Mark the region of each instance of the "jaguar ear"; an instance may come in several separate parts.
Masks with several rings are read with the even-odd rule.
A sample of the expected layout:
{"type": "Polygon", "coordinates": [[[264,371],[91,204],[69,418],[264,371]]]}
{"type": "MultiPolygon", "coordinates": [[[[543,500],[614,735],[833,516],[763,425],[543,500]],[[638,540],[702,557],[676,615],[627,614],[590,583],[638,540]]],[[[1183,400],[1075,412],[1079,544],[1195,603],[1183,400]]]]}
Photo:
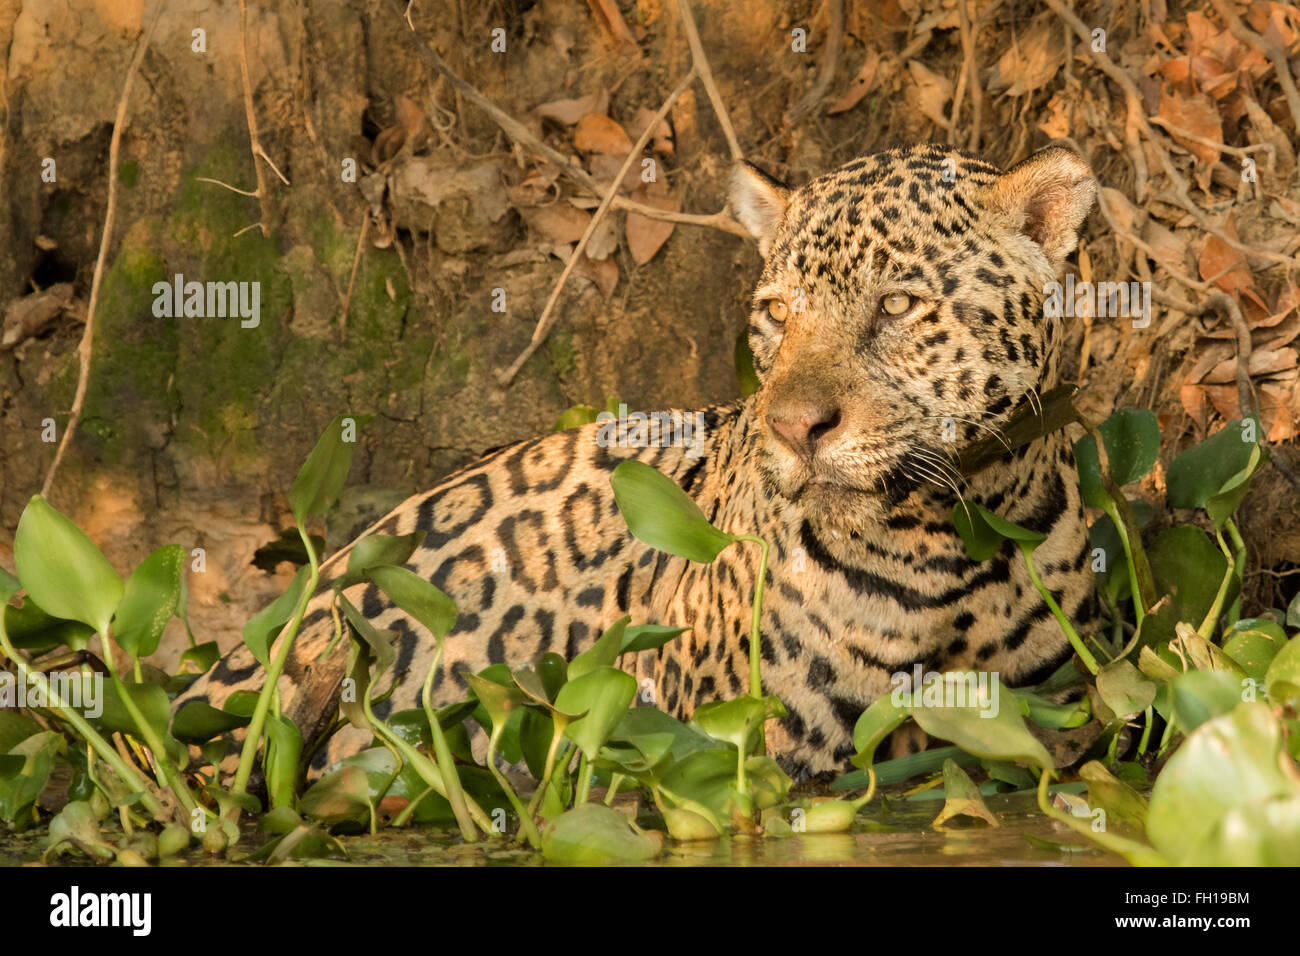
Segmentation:
{"type": "Polygon", "coordinates": [[[731,174],[729,188],[729,204],[738,221],[758,242],[760,255],[766,257],[772,239],[787,205],[790,192],[789,188],[749,163],[742,161],[735,166],[731,174]]]}
{"type": "Polygon", "coordinates": [[[1005,216],[1007,228],[1025,234],[1041,247],[1053,269],[1059,271],[1066,257],[1077,245],[1079,228],[1094,204],[1097,188],[1096,180],[1087,162],[1071,149],[1053,146],[1041,150],[1019,163],[986,188],[985,204],[1005,216]]]}

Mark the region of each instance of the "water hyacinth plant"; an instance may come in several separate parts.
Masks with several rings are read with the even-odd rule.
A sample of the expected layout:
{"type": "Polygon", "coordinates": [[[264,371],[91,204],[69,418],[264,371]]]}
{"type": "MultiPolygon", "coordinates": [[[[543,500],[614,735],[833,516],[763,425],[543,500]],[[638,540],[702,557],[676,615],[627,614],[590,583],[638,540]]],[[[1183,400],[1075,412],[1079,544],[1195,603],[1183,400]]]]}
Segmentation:
{"type": "MultiPolygon", "coordinates": [[[[423,535],[369,536],[352,547],[345,572],[330,584],[337,640],[350,644],[349,683],[337,719],[371,732],[374,744],[307,783],[308,747],[277,699],[276,682],[320,578],[320,557],[306,525],[331,507],[344,485],[361,416],[340,416],[329,425],[293,485],[289,500],[307,561],[284,594],[247,623],[242,639],[269,674],[259,694],[236,694],[220,709],[194,701],[172,713],[172,698],[217,658],[215,645],[194,640],[170,675],[148,663],[169,619],[185,616],[185,552],[173,544],[154,552],[123,580],[85,534],[38,495],[26,508],[15,540],[16,576],[0,570],[0,650],[34,694],[26,711],[0,710],[0,819],[13,828],[48,826],[47,856],[139,864],[196,849],[266,864],[348,854],[336,835],[418,825],[453,828],[464,842],[521,846],[556,863],[638,862],[654,858],[672,841],[844,832],[874,805],[884,817],[896,793],[943,796],[933,826],[999,825],[983,798],[993,793],[1024,792],[1054,821],[1134,863],[1296,863],[1300,845],[1300,639],[1300,606],[1242,619],[1240,587],[1246,549],[1232,517],[1264,460],[1251,420],[1235,422],[1174,459],[1167,472],[1168,504],[1205,515],[1143,541],[1150,506],[1123,493],[1153,468],[1161,436],[1151,413],[1125,410],[1088,432],[1075,447],[1084,499],[1102,514],[1092,528],[1094,568],[1108,621],[1090,631],[1077,627],[1039,584],[1044,599],[1078,658],[1037,688],[1003,688],[1016,704],[991,714],[978,694],[956,707],[923,699],[924,690],[882,697],[865,710],[855,728],[856,767],[832,788],[858,797],[792,794],[791,780],[766,751],[764,727],[786,713],[779,699],[763,693],[759,644],[768,544],[757,536],[720,531],[672,480],[638,461],[623,461],[611,475],[615,498],[632,534],[659,550],[707,564],[728,547],[750,548],[758,569],[750,617],[750,680],[746,694],[701,705],[685,723],[639,700],[637,682],[624,666],[684,633],[671,622],[614,621],[582,654],[497,664],[467,677],[463,698],[436,708],[431,693],[458,610],[450,597],[404,567],[423,535]],[[440,646],[424,679],[421,707],[376,717],[396,660],[393,634],[373,626],[342,592],[360,581],[372,583],[432,633],[440,646]],[[881,743],[911,720],[940,746],[896,760],[875,761],[881,743]],[[51,816],[40,796],[60,766],[68,770],[67,804],[51,816]],[[1053,735],[1089,731],[1085,751],[1063,758],[1053,735]],[[80,693],[102,685],[102,707],[87,709],[80,693]],[[216,770],[227,760],[235,762],[228,781],[216,770]]],[[[1018,551],[1037,585],[1034,551],[1042,537],[968,501],[952,517],[972,557],[983,561],[1005,547],[1018,551]]],[[[945,675],[974,688],[983,674],[945,675]]]]}

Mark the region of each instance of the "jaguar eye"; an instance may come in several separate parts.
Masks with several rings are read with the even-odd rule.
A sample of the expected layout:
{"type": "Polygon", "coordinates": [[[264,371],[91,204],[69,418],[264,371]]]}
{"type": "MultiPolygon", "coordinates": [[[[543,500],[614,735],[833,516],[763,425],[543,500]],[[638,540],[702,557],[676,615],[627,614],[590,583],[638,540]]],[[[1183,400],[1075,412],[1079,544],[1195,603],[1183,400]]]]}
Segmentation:
{"type": "Polygon", "coordinates": [[[903,293],[895,293],[882,297],[880,304],[881,311],[892,316],[899,316],[905,314],[913,306],[913,300],[911,296],[903,293]]]}
{"type": "Polygon", "coordinates": [[[788,315],[789,311],[788,307],[784,301],[780,300],[774,300],[768,303],[767,309],[769,317],[775,322],[779,324],[784,323],[788,315]]]}

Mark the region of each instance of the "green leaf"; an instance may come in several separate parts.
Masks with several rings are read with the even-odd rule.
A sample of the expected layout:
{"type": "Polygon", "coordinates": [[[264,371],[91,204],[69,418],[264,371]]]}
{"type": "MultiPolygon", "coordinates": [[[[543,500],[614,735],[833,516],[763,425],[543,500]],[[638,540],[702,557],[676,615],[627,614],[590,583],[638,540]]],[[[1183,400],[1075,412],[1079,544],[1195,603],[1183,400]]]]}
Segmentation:
{"type": "Polygon", "coordinates": [[[372,419],[374,415],[340,415],[329,424],[311,452],[291,487],[289,501],[296,520],[301,526],[309,517],[323,513],[332,505],[342,490],[350,468],[355,445],[356,432],[372,419]]]}
{"type": "MultiPolygon", "coordinates": [[[[1174,621],[1186,621],[1198,626],[1208,612],[1227,569],[1227,562],[1222,552],[1202,530],[1192,525],[1180,525],[1164,530],[1148,548],[1147,552],[1158,593],[1171,595],[1171,613],[1174,621]]],[[[1225,599],[1225,606],[1229,605],[1238,588],[1234,584],[1225,599]]]]}
{"type": "Polygon", "coordinates": [[[1194,670],[1180,675],[1171,683],[1172,703],[1178,726],[1184,732],[1189,733],[1210,719],[1230,712],[1242,701],[1242,688],[1239,680],[1228,672],[1213,670],[1194,670]]]}
{"type": "Polygon", "coordinates": [[[552,820],[542,834],[543,856],[550,862],[591,866],[599,866],[622,862],[640,862],[657,856],[662,848],[661,839],[655,834],[635,831],[625,816],[617,810],[598,804],[589,803],[564,813],[552,820]]]}
{"type": "Polygon", "coordinates": [[[1035,546],[1045,540],[1045,536],[1008,521],[977,504],[958,501],[953,511],[953,522],[965,545],[968,553],[973,560],[983,561],[993,556],[1001,548],[1003,540],[1011,540],[1022,546],[1035,546]]]}
{"type": "Polygon", "coordinates": [[[180,545],[169,545],[158,549],[145,559],[128,578],[113,623],[113,635],[117,642],[133,659],[149,656],[156,651],[167,623],[175,612],[181,592],[181,580],[185,551],[180,545]]]}
{"type": "Polygon", "coordinates": [[[371,680],[376,681],[389,670],[396,659],[396,633],[390,630],[377,628],[361,613],[349,599],[339,595],[339,604],[345,618],[358,638],[367,646],[374,656],[374,663],[370,674],[371,680]]]}
{"type": "MultiPolygon", "coordinates": [[[[171,714],[170,701],[164,689],[154,684],[123,681],[121,686],[129,695],[145,721],[164,743],[170,757],[182,768],[189,762],[185,748],[170,732],[171,714]]],[[[102,684],[102,712],[98,718],[91,718],[91,723],[111,732],[127,733],[143,741],[143,732],[136,724],[125,704],[117,686],[113,681],[105,680],[102,684]]]]}
{"type": "Polygon", "coordinates": [[[745,750],[752,731],[766,720],[773,711],[774,704],[779,706],[779,701],[774,697],[760,699],[748,696],[743,696],[730,700],[709,702],[696,708],[691,717],[691,723],[712,737],[731,743],[739,750],[745,750]]]}
{"type": "Polygon", "coordinates": [[[264,766],[268,797],[273,808],[292,806],[293,802],[298,767],[303,745],[301,734],[295,723],[286,715],[270,714],[267,718],[265,727],[267,738],[264,766]]]}
{"type": "Polygon", "coordinates": [[[1297,593],[1290,603],[1286,613],[1286,622],[1287,626],[1295,628],[1300,628],[1300,592],[1297,593]]]}
{"type": "Polygon", "coordinates": [[[570,407],[561,415],[551,430],[556,432],[579,427],[595,422],[600,411],[593,406],[585,404],[579,404],[570,407]]]}
{"type": "Polygon", "coordinates": [[[1270,699],[1276,702],[1300,699],[1300,638],[1292,638],[1276,655],[1270,663],[1264,680],[1266,691],[1270,699]]]}
{"type": "MultiPolygon", "coordinates": [[[[1027,730],[1016,706],[1001,706],[997,692],[962,706],[935,706],[930,700],[933,689],[928,683],[925,690],[913,691],[911,713],[926,734],[951,742],[977,757],[1009,760],[1033,765],[1048,771],[1053,770],[1053,763],[1046,749],[1027,730]]],[[[931,682],[938,688],[953,686],[955,681],[965,681],[967,689],[976,685],[974,672],[947,672],[940,681],[931,682]]],[[[955,701],[957,696],[950,691],[942,696],[955,701]]],[[[992,686],[999,689],[1001,682],[995,681],[992,686]]]]}
{"type": "Polygon", "coordinates": [[[121,579],[97,547],[72,521],[50,506],[42,496],[36,495],[31,498],[20,519],[14,542],[14,552],[18,575],[26,591],[39,606],[52,616],[82,622],[101,634],[107,633],[124,589],[121,579]]]}
{"type": "Polygon", "coordinates": [[[866,768],[872,765],[876,749],[884,739],[904,722],[910,714],[908,704],[895,703],[892,695],[881,695],[860,715],[853,732],[853,744],[856,752],[850,761],[857,767],[866,768]]]}
{"type": "Polygon", "coordinates": [[[388,566],[379,566],[368,569],[367,577],[384,591],[396,604],[422,624],[440,641],[450,632],[456,621],[458,612],[455,602],[435,586],[420,576],[402,567],[388,566]]]}
{"type": "Polygon", "coordinates": [[[187,663],[193,663],[198,674],[206,673],[221,657],[220,647],[215,640],[198,644],[186,650],[180,657],[178,663],[178,669],[183,669],[187,663]]]}
{"type": "Polygon", "coordinates": [[[943,809],[930,825],[937,829],[954,817],[963,816],[983,820],[993,827],[1001,826],[998,819],[987,807],[979,790],[966,773],[953,760],[945,760],[943,767],[943,776],[945,796],[945,803],[943,809]]]}
{"type": "Polygon", "coordinates": [[[301,796],[301,806],[303,813],[326,826],[332,826],[347,822],[368,822],[372,808],[369,777],[362,768],[354,764],[348,764],[324,776],[301,796]]]}
{"type": "Polygon", "coordinates": [[[1223,652],[1240,666],[1247,676],[1258,682],[1263,682],[1270,663],[1286,642],[1286,638],[1277,625],[1267,622],[1272,627],[1242,627],[1255,621],[1237,621],[1223,645],[1223,652]]]}
{"type": "Polygon", "coordinates": [[[576,744],[589,759],[594,759],[628,710],[636,694],[637,684],[633,676],[615,668],[602,666],[564,684],[557,696],[555,703],[556,708],[566,713],[584,714],[584,716],[571,722],[565,730],[565,736],[576,744]]]}
{"type": "Polygon", "coordinates": [[[351,546],[345,573],[333,582],[331,586],[336,592],[366,580],[366,570],[381,565],[403,566],[418,548],[426,536],[426,531],[416,531],[406,535],[396,536],[373,534],[360,538],[351,546]]]}
{"type": "Polygon", "coordinates": [[[1102,667],[1096,678],[1097,690],[1108,707],[1120,718],[1129,719],[1142,712],[1154,701],[1157,689],[1156,683],[1144,675],[1129,660],[1119,659],[1102,667]]]}
{"type": "MultiPolygon", "coordinates": [[[[1221,492],[1235,477],[1248,468],[1259,447],[1257,442],[1246,440],[1248,434],[1241,419],[1234,419],[1204,441],[1180,453],[1170,465],[1166,476],[1167,496],[1170,505],[1177,508],[1205,508],[1210,500],[1221,492]]],[[[1258,434],[1258,423],[1251,420],[1254,433],[1258,434]]]]}
{"type": "Polygon", "coordinates": [[[286,591],[268,606],[249,619],[243,630],[243,641],[264,668],[269,666],[271,645],[274,638],[294,614],[298,603],[307,584],[309,569],[305,567],[299,569],[286,591]]]}
{"type": "Polygon", "coordinates": [[[115,848],[103,839],[92,805],[86,801],[71,801],[50,822],[44,859],[57,858],[64,850],[65,846],[75,847],[100,862],[112,860],[116,853],[115,848]]]}
{"type": "Polygon", "coordinates": [[[0,754],[7,754],[16,745],[27,738],[43,731],[42,726],[26,713],[16,710],[0,709],[0,754]]]}
{"type": "Polygon", "coordinates": [[[185,743],[202,744],[234,729],[247,726],[251,718],[227,712],[213,707],[204,701],[196,699],[185,702],[178,709],[172,721],[171,734],[185,743]]]}
{"type": "Polygon", "coordinates": [[[1266,458],[1264,450],[1260,445],[1254,443],[1251,447],[1251,454],[1245,467],[1226,481],[1219,492],[1210,498],[1205,505],[1206,510],[1217,528],[1221,528],[1237,509],[1249,489],[1252,479],[1258,472],[1266,458]]]}
{"type": "Polygon", "coordinates": [[[654,707],[633,707],[625,713],[610,738],[611,742],[629,742],[645,753],[653,753],[658,748],[658,739],[665,736],[670,739],[669,752],[673,760],[682,760],[691,753],[701,750],[722,748],[726,745],[704,734],[654,707]]]}
{"type": "Polygon", "coordinates": [[[20,824],[25,819],[30,819],[30,808],[44,790],[53,769],[55,755],[66,750],[66,742],[60,734],[52,731],[44,731],[27,737],[12,748],[9,756],[16,759],[4,759],[0,766],[0,819],[12,824],[20,824]]]}
{"type": "Polygon", "coordinates": [[[1089,802],[1092,806],[1104,809],[1108,815],[1145,828],[1148,811],[1148,801],[1139,793],[1108,770],[1099,761],[1091,760],[1078,769],[1080,777],[1088,783],[1089,802]]]}
{"type": "Polygon", "coordinates": [[[1030,692],[1003,688],[1012,691],[1020,703],[1022,715],[1027,717],[1036,725],[1052,729],[1073,729],[1084,725],[1091,719],[1092,713],[1089,699],[1086,695],[1072,703],[1058,704],[1030,692]]]}
{"type": "Polygon", "coordinates": [[[66,620],[46,614],[28,594],[21,608],[8,605],[3,608],[5,627],[11,641],[16,648],[40,652],[64,645],[75,650],[83,650],[95,632],[93,627],[78,621],[66,620]]]}
{"type": "Polygon", "coordinates": [[[23,587],[18,578],[13,575],[2,567],[0,567],[0,606],[7,604],[12,597],[23,587]]]}
{"type": "Polygon", "coordinates": [[[686,627],[673,627],[665,625],[644,624],[627,627],[624,633],[620,653],[634,653],[660,648],[691,628],[686,627]]]}
{"type": "MultiPolygon", "coordinates": [[[[1284,770],[1283,728],[1264,703],[1241,703],[1233,711],[1205,722],[1189,735],[1158,776],[1151,795],[1147,833],[1158,851],[1175,864],[1194,861],[1203,865],[1226,862],[1224,855],[1234,843],[1250,849],[1252,866],[1265,862],[1264,851],[1276,829],[1267,808],[1275,799],[1289,803],[1300,799],[1300,774],[1293,763],[1284,770]]],[[[1290,842],[1290,865],[1300,864],[1300,841],[1290,842]]]]}
{"type": "Polygon", "coordinates": [[[703,563],[711,563],[723,549],[738,539],[713,527],[693,500],[671,479],[649,466],[634,460],[625,460],[615,468],[610,479],[618,506],[629,528],[638,539],[656,549],[703,563]]]}
{"type": "MultiPolygon", "coordinates": [[[[1148,410],[1122,409],[1117,411],[1098,427],[1106,448],[1111,476],[1117,487],[1139,480],[1148,473],[1156,461],[1160,444],[1160,432],[1155,414],[1148,410]]],[[[1080,482],[1080,492],[1086,504],[1103,509],[1110,504],[1111,497],[1103,486],[1097,447],[1092,435],[1087,433],[1073,446],[1080,482]]]]}
{"type": "Polygon", "coordinates": [[[524,699],[524,693],[516,687],[508,687],[474,674],[464,673],[464,677],[473,692],[486,709],[494,727],[499,726],[503,728],[513,712],[520,708],[524,699]]]}
{"type": "Polygon", "coordinates": [[[631,616],[624,616],[607,629],[591,647],[576,656],[569,662],[567,670],[568,680],[572,681],[597,668],[613,666],[621,651],[626,627],[631,616]]]}

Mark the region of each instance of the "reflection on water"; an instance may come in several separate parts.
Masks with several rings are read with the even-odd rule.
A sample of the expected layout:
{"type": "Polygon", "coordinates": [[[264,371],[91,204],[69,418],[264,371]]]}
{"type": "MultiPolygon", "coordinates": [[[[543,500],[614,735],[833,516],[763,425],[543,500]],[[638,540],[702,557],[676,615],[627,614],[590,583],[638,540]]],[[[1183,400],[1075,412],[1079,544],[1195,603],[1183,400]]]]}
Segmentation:
{"type": "MultiPolygon", "coordinates": [[[[686,844],[674,843],[651,865],[670,866],[786,866],[1013,865],[1034,866],[1122,865],[1124,861],[1095,847],[1083,837],[1058,826],[1038,812],[1032,795],[1010,794],[985,798],[990,809],[997,815],[1002,826],[994,828],[979,824],[934,830],[930,825],[943,803],[935,801],[893,801],[890,811],[882,812],[878,804],[860,814],[851,834],[800,834],[787,838],[738,838],[686,844]]],[[[539,855],[512,845],[462,845],[451,831],[414,829],[382,831],[378,836],[341,837],[354,863],[366,865],[444,866],[542,865],[539,855]]],[[[40,834],[0,837],[0,861],[10,865],[37,862],[43,848],[40,834]]],[[[186,858],[170,865],[215,865],[205,853],[191,852],[186,858]]],[[[86,864],[86,858],[73,854],[59,861],[64,865],[86,864]]],[[[260,837],[247,845],[250,850],[263,841],[260,837]]]]}

